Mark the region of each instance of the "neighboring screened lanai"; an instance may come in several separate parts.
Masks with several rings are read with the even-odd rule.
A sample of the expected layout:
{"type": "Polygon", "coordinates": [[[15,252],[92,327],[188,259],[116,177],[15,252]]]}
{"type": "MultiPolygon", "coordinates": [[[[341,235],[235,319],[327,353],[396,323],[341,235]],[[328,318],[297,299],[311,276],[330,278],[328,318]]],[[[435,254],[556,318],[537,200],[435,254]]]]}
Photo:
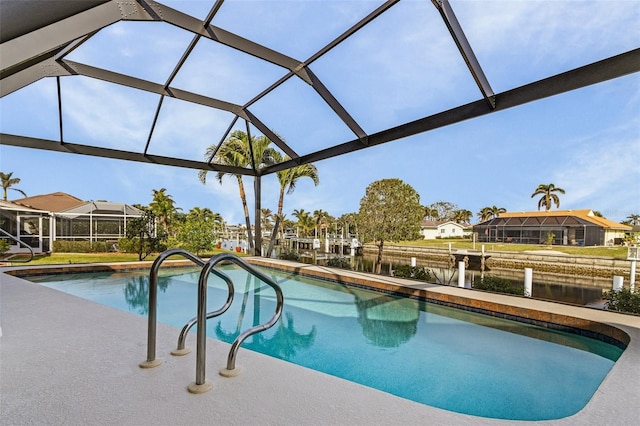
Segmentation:
{"type": "Polygon", "coordinates": [[[591,210],[560,210],[556,211],[516,212],[502,213],[497,217],[474,226],[473,231],[477,234],[479,242],[506,243],[569,245],[587,246],[620,244],[623,240],[626,232],[631,232],[632,227],[596,216],[591,210]]]}
{"type": "MultiPolygon", "coordinates": [[[[18,92],[47,92],[54,101],[38,114],[49,114],[51,129],[30,129],[30,133],[16,133],[10,121],[2,122],[0,145],[13,146],[251,176],[255,177],[255,217],[260,217],[261,177],[293,166],[320,161],[477,118],[638,72],[640,68],[640,49],[635,38],[614,36],[593,22],[592,38],[573,42],[600,44],[587,61],[562,54],[544,62],[528,49],[501,51],[500,45],[492,45],[487,33],[510,32],[513,40],[535,40],[546,47],[566,41],[545,38],[545,19],[536,20],[525,29],[493,16],[505,2],[444,1],[236,1],[212,0],[208,1],[18,0],[1,0],[0,5],[0,97],[9,99],[18,92]],[[265,167],[253,163],[244,168],[217,164],[202,155],[213,142],[219,145],[235,130],[269,138],[286,157],[283,162],[265,167]],[[90,111],[93,120],[123,123],[147,123],[145,131],[114,135],[91,132],[92,122],[74,123],[73,118],[78,109],[90,111]],[[382,58],[393,58],[394,71],[402,70],[404,78],[389,78],[391,70],[381,66],[382,58]],[[522,76],[509,71],[514,62],[532,64],[522,76]],[[76,138],[78,126],[86,126],[86,136],[76,138]],[[355,90],[355,82],[368,84],[368,90],[355,90]],[[193,122],[203,111],[208,118],[205,122],[193,122]],[[373,120],[368,108],[384,112],[373,120]],[[397,120],[401,108],[411,120],[397,120]],[[452,55],[440,56],[438,48],[446,48],[452,55]],[[123,100],[107,109],[109,99],[123,100]]],[[[588,17],[572,14],[572,2],[537,2],[540,11],[562,4],[567,28],[578,28],[588,17]]],[[[606,12],[610,1],[595,2],[594,15],[606,12]]],[[[260,220],[255,221],[255,247],[261,247],[260,220]]],[[[636,30],[618,24],[615,34],[627,34],[636,30]]],[[[32,114],[43,105],[29,105],[19,113],[32,114]]]]}
{"type": "Polygon", "coordinates": [[[102,241],[111,241],[115,244],[118,239],[126,235],[127,225],[130,221],[143,215],[142,211],[127,204],[110,202],[93,201],[61,212],[53,213],[55,223],[53,241],[87,241],[91,242],[102,241]]]}

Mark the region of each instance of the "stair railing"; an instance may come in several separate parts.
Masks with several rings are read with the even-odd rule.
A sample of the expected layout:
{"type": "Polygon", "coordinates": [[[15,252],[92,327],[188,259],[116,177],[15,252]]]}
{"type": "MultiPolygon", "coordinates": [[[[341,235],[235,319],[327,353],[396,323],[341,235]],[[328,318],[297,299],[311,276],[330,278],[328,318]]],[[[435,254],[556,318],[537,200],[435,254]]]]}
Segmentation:
{"type": "MultiPolygon", "coordinates": [[[[30,256],[28,260],[14,260],[11,262],[18,263],[27,263],[34,259],[34,252],[31,246],[30,246],[24,242],[17,238],[12,235],[6,231],[0,228],[0,233],[4,234],[5,236],[28,249],[30,253],[30,256]]],[[[20,253],[12,253],[10,257],[9,257],[3,260],[8,261],[10,261],[11,257],[17,255],[22,254],[20,253]]]]}
{"type": "Polygon", "coordinates": [[[188,390],[193,393],[202,393],[211,389],[212,384],[206,380],[206,323],[207,279],[210,272],[215,271],[214,266],[223,261],[230,261],[261,280],[274,289],[276,296],[276,309],[274,315],[267,323],[253,327],[240,334],[233,343],[228,356],[227,368],[219,373],[224,376],[229,377],[237,375],[239,370],[235,368],[235,359],[241,343],[248,337],[258,332],[263,331],[273,326],[280,318],[283,308],[284,299],[282,291],[275,281],[235,255],[228,253],[222,253],[213,257],[204,265],[199,278],[197,320],[196,377],[195,382],[188,386],[188,390]]]}
{"type": "MultiPolygon", "coordinates": [[[[162,360],[156,358],[156,333],[157,311],[157,301],[158,271],[162,263],[168,258],[175,255],[179,255],[186,258],[201,267],[205,265],[204,261],[188,251],[181,249],[170,249],[160,254],[153,263],[150,271],[149,280],[149,299],[148,322],[147,351],[147,360],[139,364],[141,368],[152,368],[161,364],[162,360]]],[[[208,318],[220,315],[226,311],[230,306],[234,296],[234,289],[232,281],[227,275],[220,271],[214,269],[213,273],[225,281],[229,290],[227,300],[222,308],[208,314],[208,318]]],[[[183,328],[184,334],[188,331],[183,328]]],[[[182,346],[184,349],[184,341],[182,346]]]]}
{"type": "Polygon", "coordinates": [[[284,299],[282,291],[276,282],[270,277],[233,254],[227,253],[218,254],[206,262],[188,251],[181,249],[172,249],[161,253],[152,265],[149,277],[149,298],[147,352],[147,359],[139,365],[143,368],[154,368],[163,362],[156,358],[156,335],[158,271],[162,263],[171,256],[179,255],[192,261],[202,268],[198,281],[198,293],[197,316],[186,324],[181,331],[178,341],[178,350],[171,352],[175,355],[183,355],[189,352],[184,346],[186,335],[193,325],[197,324],[196,363],[196,381],[188,386],[188,390],[193,393],[202,393],[211,389],[212,385],[206,379],[206,320],[226,312],[232,303],[235,291],[232,280],[224,273],[214,268],[217,264],[223,261],[230,261],[273,288],[276,294],[276,307],[275,312],[271,319],[263,324],[255,326],[241,333],[232,344],[227,360],[227,366],[219,373],[226,377],[234,377],[240,372],[234,363],[240,346],[245,339],[252,335],[270,328],[278,321],[282,314],[284,299]],[[229,290],[226,302],[220,309],[207,313],[207,296],[208,278],[211,273],[223,279],[226,283],[229,290]]]}

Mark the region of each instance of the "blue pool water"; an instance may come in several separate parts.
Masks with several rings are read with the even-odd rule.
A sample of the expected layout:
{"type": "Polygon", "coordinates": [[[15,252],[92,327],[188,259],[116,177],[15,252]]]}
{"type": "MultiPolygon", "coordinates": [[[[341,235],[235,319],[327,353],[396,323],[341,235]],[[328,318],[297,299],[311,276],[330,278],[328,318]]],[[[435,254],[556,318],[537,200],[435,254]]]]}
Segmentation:
{"type": "MultiPolygon", "coordinates": [[[[435,407],[471,415],[514,420],[533,420],[556,419],[572,415],[584,407],[622,352],[618,347],[593,339],[534,326],[334,283],[267,270],[283,289],[285,304],[282,318],[272,329],[249,338],[243,347],[435,407]]],[[[146,271],[113,274],[101,273],[29,277],[32,281],[103,304],[146,316],[148,305],[148,279],[146,271]]],[[[207,330],[209,336],[231,343],[240,332],[253,325],[264,322],[274,314],[275,294],[271,288],[247,277],[243,269],[224,269],[236,282],[236,296],[232,306],[222,317],[209,320],[207,330]]],[[[195,315],[198,271],[163,271],[159,280],[158,320],[180,328],[195,315]]],[[[208,294],[208,310],[216,310],[226,300],[226,285],[211,277],[208,294]]],[[[242,350],[237,361],[242,364],[242,350]]]]}

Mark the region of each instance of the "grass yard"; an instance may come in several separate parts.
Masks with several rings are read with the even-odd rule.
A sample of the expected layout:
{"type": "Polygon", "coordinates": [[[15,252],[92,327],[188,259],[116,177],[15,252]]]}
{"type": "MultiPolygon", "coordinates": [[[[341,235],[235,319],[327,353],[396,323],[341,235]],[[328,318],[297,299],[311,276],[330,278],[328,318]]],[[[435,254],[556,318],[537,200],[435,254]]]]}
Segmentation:
{"type": "MultiPolygon", "coordinates": [[[[49,255],[35,257],[28,265],[45,265],[68,264],[101,263],[126,262],[138,262],[138,255],[133,253],[52,253],[49,255]]],[[[215,250],[210,253],[206,253],[201,256],[204,260],[212,256],[219,253],[227,253],[230,251],[222,250],[215,250]]],[[[143,261],[153,261],[157,256],[157,254],[150,254],[143,261]]],[[[179,255],[170,259],[183,259],[179,255]]],[[[18,266],[22,263],[13,262],[13,266],[18,266]]],[[[244,257],[244,254],[239,255],[244,257]]]]}

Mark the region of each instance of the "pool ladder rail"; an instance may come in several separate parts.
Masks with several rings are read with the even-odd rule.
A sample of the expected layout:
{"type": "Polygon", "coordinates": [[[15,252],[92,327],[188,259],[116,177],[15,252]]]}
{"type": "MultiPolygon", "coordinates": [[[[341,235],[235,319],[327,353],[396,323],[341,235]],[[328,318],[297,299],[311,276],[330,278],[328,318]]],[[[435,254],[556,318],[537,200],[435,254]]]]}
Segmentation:
{"type": "Polygon", "coordinates": [[[190,353],[190,349],[185,347],[185,342],[188,331],[197,324],[196,351],[196,381],[188,386],[188,390],[192,393],[204,393],[212,388],[211,382],[206,380],[206,320],[221,315],[228,310],[234,298],[235,290],[233,282],[229,276],[214,267],[222,261],[230,261],[273,288],[276,295],[276,307],[274,315],[266,323],[254,326],[239,334],[232,344],[228,355],[226,368],[220,371],[220,375],[227,377],[233,377],[238,375],[240,371],[235,362],[239,348],[244,341],[252,335],[269,329],[278,321],[282,313],[284,300],[282,290],[275,281],[235,255],[230,253],[222,253],[211,258],[206,262],[195,255],[183,249],[170,249],[159,255],[152,265],[150,273],[148,326],[147,347],[147,359],[139,365],[143,368],[152,368],[162,364],[162,360],[156,358],[157,291],[158,283],[158,272],[161,265],[167,258],[178,255],[190,260],[202,268],[198,280],[198,294],[197,315],[185,324],[180,333],[176,350],[172,351],[173,355],[180,356],[190,353]],[[227,285],[229,292],[226,300],[222,307],[214,311],[207,312],[207,284],[208,278],[211,273],[223,279],[227,285]]]}
{"type": "Polygon", "coordinates": [[[0,262],[6,262],[4,261],[15,263],[27,263],[34,259],[34,252],[32,247],[19,239],[15,237],[6,231],[0,228],[0,233],[4,238],[8,238],[15,242],[20,246],[25,247],[29,252],[30,257],[26,260],[17,260],[12,258],[21,255],[25,253],[7,253],[8,257],[4,258],[5,259],[0,259],[0,262]]]}

